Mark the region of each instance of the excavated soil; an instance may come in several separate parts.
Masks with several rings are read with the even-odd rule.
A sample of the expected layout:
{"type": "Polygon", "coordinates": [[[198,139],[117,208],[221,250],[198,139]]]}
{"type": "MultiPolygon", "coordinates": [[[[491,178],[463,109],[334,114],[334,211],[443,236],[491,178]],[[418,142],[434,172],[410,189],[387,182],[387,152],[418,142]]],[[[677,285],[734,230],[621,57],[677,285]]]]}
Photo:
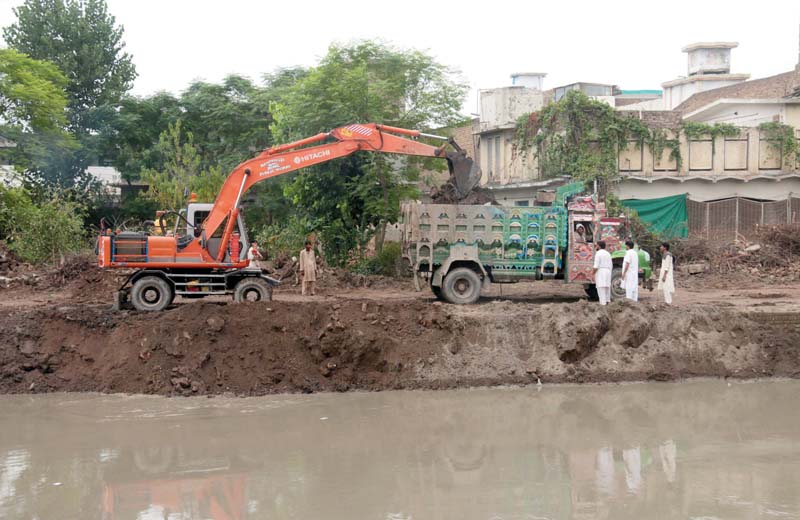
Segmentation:
{"type": "Polygon", "coordinates": [[[529,383],[664,380],[701,376],[751,377],[800,375],[800,333],[796,327],[767,325],[749,320],[748,314],[702,306],[667,307],[662,304],[613,304],[604,308],[586,301],[540,304],[494,301],[464,308],[421,299],[386,301],[352,299],[235,304],[191,302],[157,314],[108,311],[108,305],[77,303],[0,308],[0,392],[92,391],[187,395],[228,393],[246,395],[291,392],[440,388],[529,383]]]}

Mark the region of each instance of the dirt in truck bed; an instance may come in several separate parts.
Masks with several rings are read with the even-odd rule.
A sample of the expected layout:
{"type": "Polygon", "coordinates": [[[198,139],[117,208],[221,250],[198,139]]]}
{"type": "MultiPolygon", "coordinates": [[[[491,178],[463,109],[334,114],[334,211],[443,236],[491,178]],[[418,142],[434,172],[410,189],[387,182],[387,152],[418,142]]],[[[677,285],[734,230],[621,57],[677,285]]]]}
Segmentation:
{"type": "Polygon", "coordinates": [[[161,313],[111,312],[107,304],[54,303],[0,308],[0,392],[92,391],[186,395],[218,394],[253,395],[286,392],[448,388],[508,384],[656,380],[709,376],[745,378],[800,375],[800,333],[795,326],[758,321],[744,311],[698,305],[667,308],[663,304],[618,302],[604,308],[586,301],[535,303],[490,298],[475,306],[448,306],[420,296],[414,299],[327,298],[240,304],[198,301],[179,305],[161,313]]]}

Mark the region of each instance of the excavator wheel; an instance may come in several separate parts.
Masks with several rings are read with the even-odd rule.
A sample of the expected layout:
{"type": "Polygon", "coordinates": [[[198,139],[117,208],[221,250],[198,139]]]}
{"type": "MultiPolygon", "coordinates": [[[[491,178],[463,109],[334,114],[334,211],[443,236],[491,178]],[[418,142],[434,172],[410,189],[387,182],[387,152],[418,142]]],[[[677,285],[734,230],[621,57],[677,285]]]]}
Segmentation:
{"type": "Polygon", "coordinates": [[[142,311],[160,311],[166,309],[172,302],[174,297],[174,293],[169,283],[161,277],[155,276],[145,276],[134,282],[130,295],[132,303],[135,309],[142,311]]]}
{"type": "Polygon", "coordinates": [[[249,278],[244,278],[235,285],[233,296],[235,303],[262,301],[271,301],[272,297],[272,290],[268,283],[260,278],[251,277],[249,278]]]}

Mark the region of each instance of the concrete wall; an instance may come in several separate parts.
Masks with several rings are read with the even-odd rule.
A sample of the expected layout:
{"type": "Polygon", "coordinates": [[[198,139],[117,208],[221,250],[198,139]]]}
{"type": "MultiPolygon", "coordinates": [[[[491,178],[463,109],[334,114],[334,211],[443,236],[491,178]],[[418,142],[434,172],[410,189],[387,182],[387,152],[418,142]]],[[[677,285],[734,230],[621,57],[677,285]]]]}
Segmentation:
{"type": "Polygon", "coordinates": [[[664,149],[660,157],[655,157],[647,145],[630,142],[626,148],[620,152],[620,170],[624,180],[618,185],[617,192],[622,199],[633,198],[647,199],[687,193],[695,200],[704,201],[738,196],[766,200],[784,200],[789,193],[800,194],[800,166],[795,161],[783,158],[780,152],[766,140],[756,128],[743,130],[739,136],[733,137],[704,138],[688,141],[682,135],[680,147],[682,162],[679,168],[675,160],[669,158],[670,150],[664,149]]]}
{"type": "Polygon", "coordinates": [[[480,126],[482,131],[490,131],[494,129],[511,127],[515,126],[518,118],[523,115],[540,109],[543,105],[543,93],[539,90],[517,86],[483,90],[479,91],[480,103],[480,126]]]}
{"type": "Polygon", "coordinates": [[[726,103],[697,116],[688,118],[689,120],[710,123],[729,123],[737,126],[750,127],[755,127],[764,122],[770,122],[776,120],[785,121],[785,108],[793,106],[774,103],[726,103]]]}
{"type": "Polygon", "coordinates": [[[792,104],[790,105],[786,105],[785,112],[785,117],[784,122],[795,127],[796,129],[800,130],[800,104],[792,104]]]}
{"type": "Polygon", "coordinates": [[[734,197],[738,196],[766,200],[784,200],[790,193],[794,196],[800,195],[800,178],[790,178],[779,181],[763,178],[745,182],[733,179],[721,180],[714,182],[698,179],[693,179],[682,182],[675,182],[663,180],[650,183],[628,179],[619,183],[615,191],[621,199],[649,199],[682,194],[688,194],[693,200],[704,201],[734,197]]]}
{"type": "Polygon", "coordinates": [[[656,98],[626,105],[616,106],[616,109],[622,111],[655,111],[668,110],[665,106],[665,101],[663,97],[656,98]]]}
{"type": "Polygon", "coordinates": [[[515,132],[512,128],[491,132],[480,133],[480,142],[479,153],[480,163],[483,174],[482,184],[505,184],[517,182],[531,181],[539,178],[538,164],[532,153],[521,154],[514,147],[514,138],[515,132]]]}
{"type": "Polygon", "coordinates": [[[646,144],[637,145],[635,141],[629,142],[628,146],[620,152],[619,163],[620,172],[624,175],[649,178],[668,177],[706,176],[712,178],[723,176],[731,176],[745,178],[762,175],[777,175],[785,173],[800,173],[800,166],[790,158],[783,158],[777,148],[763,138],[758,128],[742,129],[741,135],[734,137],[700,138],[689,141],[682,134],[680,140],[680,148],[682,163],[679,168],[675,160],[669,158],[670,150],[666,149],[662,151],[661,157],[655,157],[646,144]]]}
{"type": "Polygon", "coordinates": [[[698,48],[693,50],[688,51],[688,72],[690,75],[710,72],[721,73],[728,73],[731,67],[730,62],[731,52],[730,48],[698,48]]]}
{"type": "Polygon", "coordinates": [[[674,85],[663,84],[665,109],[671,110],[696,93],[718,88],[736,83],[740,83],[744,79],[710,79],[712,80],[698,78],[694,80],[688,78],[686,82],[682,82],[674,85]]]}

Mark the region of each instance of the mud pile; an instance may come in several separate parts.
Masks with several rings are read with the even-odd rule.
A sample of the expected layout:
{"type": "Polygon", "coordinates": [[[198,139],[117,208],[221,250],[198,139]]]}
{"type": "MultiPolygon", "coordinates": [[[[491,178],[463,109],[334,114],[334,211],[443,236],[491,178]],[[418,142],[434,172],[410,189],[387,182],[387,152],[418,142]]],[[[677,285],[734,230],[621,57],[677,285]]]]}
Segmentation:
{"type": "Polygon", "coordinates": [[[454,204],[471,205],[498,204],[491,191],[479,186],[472,189],[465,197],[461,197],[457,189],[450,181],[432,189],[430,195],[434,204],[454,204]]]}
{"type": "Polygon", "coordinates": [[[7,247],[4,242],[0,241],[0,275],[7,275],[15,270],[22,263],[18,257],[11,251],[7,247]]]}
{"type": "Polygon", "coordinates": [[[197,302],[156,314],[131,312],[111,313],[107,306],[73,305],[26,310],[0,311],[0,392],[89,391],[190,395],[230,393],[241,395],[294,392],[466,387],[470,386],[543,382],[661,380],[697,376],[748,377],[800,375],[800,335],[797,330],[772,328],[751,321],[744,315],[704,308],[674,308],[616,303],[605,308],[587,303],[541,305],[499,302],[469,307],[457,307],[422,301],[386,302],[346,300],[339,302],[273,302],[235,305],[197,302]]]}

